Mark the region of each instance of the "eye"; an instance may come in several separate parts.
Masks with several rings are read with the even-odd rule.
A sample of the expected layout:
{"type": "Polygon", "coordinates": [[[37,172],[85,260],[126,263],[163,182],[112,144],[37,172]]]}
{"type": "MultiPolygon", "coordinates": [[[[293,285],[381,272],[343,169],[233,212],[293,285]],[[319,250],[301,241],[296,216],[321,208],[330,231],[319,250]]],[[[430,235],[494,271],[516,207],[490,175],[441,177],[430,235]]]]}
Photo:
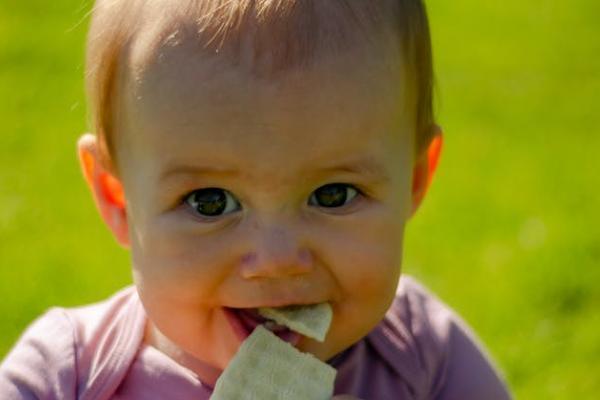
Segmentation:
{"type": "Polygon", "coordinates": [[[218,188],[206,188],[193,191],[184,198],[184,202],[189,206],[197,213],[203,216],[212,217],[230,213],[238,210],[241,208],[240,204],[230,192],[226,190],[218,188]]]}
{"type": "Polygon", "coordinates": [[[335,183],[333,184],[328,184],[320,187],[312,193],[309,199],[309,205],[314,205],[329,208],[334,208],[344,206],[353,200],[359,193],[357,189],[351,185],[339,183],[335,183]]]}

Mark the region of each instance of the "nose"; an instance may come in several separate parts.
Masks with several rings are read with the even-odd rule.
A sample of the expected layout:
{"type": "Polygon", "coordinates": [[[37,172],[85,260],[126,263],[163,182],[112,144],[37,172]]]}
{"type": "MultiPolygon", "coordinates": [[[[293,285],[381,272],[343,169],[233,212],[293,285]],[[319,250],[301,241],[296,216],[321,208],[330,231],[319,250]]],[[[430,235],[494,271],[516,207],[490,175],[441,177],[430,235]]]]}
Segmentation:
{"type": "Polygon", "coordinates": [[[306,274],[312,271],[314,263],[312,253],[307,247],[302,245],[297,234],[291,229],[283,227],[269,226],[271,227],[261,227],[253,232],[251,240],[252,245],[249,251],[242,256],[241,265],[242,276],[247,279],[260,278],[280,278],[306,274]]]}

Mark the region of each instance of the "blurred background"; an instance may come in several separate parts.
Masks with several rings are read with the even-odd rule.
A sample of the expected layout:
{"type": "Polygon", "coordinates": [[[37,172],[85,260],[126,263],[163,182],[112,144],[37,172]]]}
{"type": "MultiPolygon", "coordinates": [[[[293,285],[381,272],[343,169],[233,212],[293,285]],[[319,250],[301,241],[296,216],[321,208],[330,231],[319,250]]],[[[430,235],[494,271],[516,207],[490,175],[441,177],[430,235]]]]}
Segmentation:
{"type": "MultiPolygon", "coordinates": [[[[596,399],[600,390],[600,207],[600,135],[600,2],[588,0],[522,2],[515,0],[484,2],[476,0],[429,0],[428,5],[432,30],[437,78],[437,116],[445,132],[445,144],[438,172],[424,205],[408,227],[404,271],[419,278],[472,325],[504,372],[516,397],[524,399],[596,399]]],[[[90,1],[1,0],[0,5],[0,299],[0,358],[4,357],[21,332],[38,315],[53,305],[70,306],[101,300],[131,281],[128,254],[117,246],[101,222],[80,176],[75,150],[76,138],[86,130],[86,109],[83,88],[84,45],[90,1]]]]}

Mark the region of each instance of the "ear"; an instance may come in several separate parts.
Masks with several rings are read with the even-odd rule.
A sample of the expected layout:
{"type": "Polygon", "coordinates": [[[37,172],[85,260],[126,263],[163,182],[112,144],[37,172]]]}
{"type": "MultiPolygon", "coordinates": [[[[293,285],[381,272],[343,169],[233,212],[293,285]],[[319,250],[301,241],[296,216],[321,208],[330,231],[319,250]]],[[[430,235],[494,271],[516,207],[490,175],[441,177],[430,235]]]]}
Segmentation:
{"type": "Polygon", "coordinates": [[[79,140],[77,146],[81,166],[84,177],[91,191],[96,204],[102,218],[109,228],[115,237],[118,243],[125,247],[129,247],[128,224],[126,209],[126,202],[123,189],[121,182],[108,171],[106,169],[100,159],[99,148],[96,137],[89,133],[83,135],[79,140]]]}
{"type": "Polygon", "coordinates": [[[435,125],[431,128],[434,129],[434,134],[426,150],[421,153],[415,163],[413,171],[412,198],[412,208],[410,217],[414,216],[420,206],[431,183],[435,171],[437,167],[441,152],[443,140],[442,130],[439,126],[435,125]]]}

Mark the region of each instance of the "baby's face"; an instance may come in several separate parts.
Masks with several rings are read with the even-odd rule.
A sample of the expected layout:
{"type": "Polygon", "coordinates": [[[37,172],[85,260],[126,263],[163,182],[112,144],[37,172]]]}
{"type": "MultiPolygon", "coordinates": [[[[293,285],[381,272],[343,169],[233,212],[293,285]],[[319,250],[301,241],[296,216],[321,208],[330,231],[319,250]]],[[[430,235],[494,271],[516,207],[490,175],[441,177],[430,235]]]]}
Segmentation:
{"type": "Polygon", "coordinates": [[[126,194],[134,278],[151,323],[150,330],[157,329],[179,354],[222,370],[235,353],[242,340],[226,316],[226,308],[252,308],[330,302],[333,309],[333,323],[324,344],[303,337],[296,346],[326,360],[366,335],[381,319],[392,301],[400,273],[404,225],[411,211],[411,184],[413,163],[414,123],[407,110],[398,59],[363,61],[367,55],[358,51],[319,64],[306,73],[286,73],[279,79],[259,80],[243,70],[231,67],[216,59],[202,60],[190,45],[167,49],[161,59],[148,65],[137,81],[129,80],[116,145],[117,157],[126,194]]]}

